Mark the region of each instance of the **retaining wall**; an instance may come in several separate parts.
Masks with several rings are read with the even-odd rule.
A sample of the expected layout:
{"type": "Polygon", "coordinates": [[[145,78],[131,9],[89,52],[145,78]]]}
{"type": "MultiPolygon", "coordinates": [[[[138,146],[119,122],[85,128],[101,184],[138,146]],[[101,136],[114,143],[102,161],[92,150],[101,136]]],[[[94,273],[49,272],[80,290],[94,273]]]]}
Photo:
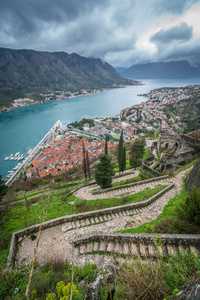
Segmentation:
{"type": "MultiPolygon", "coordinates": [[[[134,186],[136,186],[152,182],[161,180],[169,178],[169,176],[167,175],[158,177],[154,178],[151,178],[146,180],[142,180],[135,182],[131,183],[118,186],[105,189],[103,189],[96,191],[92,192],[92,195],[96,195],[101,194],[103,193],[112,191],[126,188],[134,186]]],[[[159,174],[158,172],[154,170],[156,172],[159,174]]]]}
{"type": "MultiPolygon", "coordinates": [[[[153,202],[172,188],[174,187],[174,183],[164,189],[147,200],[145,201],[109,208],[88,212],[60,217],[43,223],[42,230],[63,224],[65,224],[62,229],[63,232],[73,229],[92,225],[108,221],[109,220],[116,219],[117,217],[133,215],[143,211],[147,209],[153,202]]],[[[24,229],[23,229],[12,234],[12,236],[9,253],[7,264],[7,268],[11,268],[13,260],[15,256],[16,248],[16,244],[19,238],[19,237],[23,237],[39,231],[40,224],[37,224],[24,229]]]]}
{"type": "Polygon", "coordinates": [[[157,176],[161,175],[160,174],[159,172],[147,165],[143,163],[142,163],[141,167],[142,171],[147,171],[157,176]]]}
{"type": "Polygon", "coordinates": [[[190,252],[196,252],[200,255],[200,235],[164,234],[159,234],[159,241],[157,245],[155,235],[149,234],[129,234],[123,233],[117,234],[110,234],[96,233],[74,239],[75,255],[77,256],[90,253],[99,252],[111,253],[127,255],[134,255],[144,257],[157,257],[159,252],[166,257],[168,257],[170,253],[178,253],[182,250],[189,249],[190,252]],[[161,241],[163,246],[161,246],[160,241],[161,241]]]}

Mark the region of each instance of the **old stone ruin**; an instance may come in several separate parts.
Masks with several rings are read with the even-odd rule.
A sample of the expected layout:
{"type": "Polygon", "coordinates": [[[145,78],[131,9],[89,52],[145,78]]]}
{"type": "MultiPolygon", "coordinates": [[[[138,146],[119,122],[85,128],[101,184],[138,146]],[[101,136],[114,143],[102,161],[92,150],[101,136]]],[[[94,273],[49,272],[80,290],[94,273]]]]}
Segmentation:
{"type": "Polygon", "coordinates": [[[160,130],[158,139],[146,139],[146,145],[149,150],[151,154],[150,157],[144,163],[150,167],[151,167],[156,171],[162,171],[173,166],[174,167],[182,165],[186,162],[190,160],[194,160],[196,158],[200,156],[200,130],[192,132],[188,134],[178,134],[170,132],[167,130],[160,130]]]}

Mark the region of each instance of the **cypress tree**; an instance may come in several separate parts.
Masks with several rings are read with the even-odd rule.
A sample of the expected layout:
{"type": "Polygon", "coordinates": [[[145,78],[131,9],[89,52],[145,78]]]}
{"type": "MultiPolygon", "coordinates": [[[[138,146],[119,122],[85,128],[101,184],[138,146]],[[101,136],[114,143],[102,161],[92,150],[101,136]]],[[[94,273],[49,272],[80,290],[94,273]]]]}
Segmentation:
{"type": "Polygon", "coordinates": [[[123,131],[122,129],[119,142],[118,147],[118,157],[119,171],[122,172],[123,172],[124,159],[124,155],[123,142],[123,131]]]}
{"type": "Polygon", "coordinates": [[[89,157],[87,149],[86,152],[86,167],[88,176],[90,179],[90,168],[89,157]]]}
{"type": "Polygon", "coordinates": [[[130,161],[130,165],[136,168],[137,166],[138,168],[141,164],[144,153],[144,141],[143,139],[139,139],[135,141],[132,145],[130,153],[130,157],[129,159],[130,161]]]}
{"type": "Polygon", "coordinates": [[[108,137],[106,135],[105,142],[105,155],[108,155],[108,148],[107,143],[108,137]]]}
{"type": "Polygon", "coordinates": [[[85,151],[84,140],[83,143],[83,170],[85,175],[85,179],[87,179],[87,173],[86,160],[85,151]]]}
{"type": "Polygon", "coordinates": [[[122,173],[126,168],[126,149],[124,146],[123,151],[123,170],[122,173]]]}
{"type": "Polygon", "coordinates": [[[102,189],[111,187],[112,185],[112,179],[114,175],[115,174],[113,165],[111,163],[111,158],[109,155],[103,154],[100,156],[100,160],[99,162],[96,166],[95,173],[95,179],[97,183],[102,189]]]}

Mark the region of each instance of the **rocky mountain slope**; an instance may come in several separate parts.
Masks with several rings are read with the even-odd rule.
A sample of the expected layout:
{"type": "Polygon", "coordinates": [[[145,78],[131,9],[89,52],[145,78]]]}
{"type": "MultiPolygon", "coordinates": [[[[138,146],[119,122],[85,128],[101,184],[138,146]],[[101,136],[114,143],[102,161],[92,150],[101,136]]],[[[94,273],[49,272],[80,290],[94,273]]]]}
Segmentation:
{"type": "Polygon", "coordinates": [[[119,73],[123,76],[127,78],[146,79],[172,79],[193,78],[199,78],[200,76],[200,67],[198,66],[195,67],[190,65],[187,61],[172,61],[170,62],[159,62],[143,64],[133,65],[129,68],[126,69],[122,68],[117,69],[119,73]]]}
{"type": "Polygon", "coordinates": [[[0,104],[4,98],[4,102],[12,99],[13,98],[21,97],[29,91],[52,90],[67,90],[72,91],[80,89],[89,89],[111,87],[115,85],[132,84],[132,81],[122,78],[111,65],[98,59],[82,57],[77,54],[68,54],[64,52],[42,52],[30,50],[16,50],[0,48],[0,104]]]}

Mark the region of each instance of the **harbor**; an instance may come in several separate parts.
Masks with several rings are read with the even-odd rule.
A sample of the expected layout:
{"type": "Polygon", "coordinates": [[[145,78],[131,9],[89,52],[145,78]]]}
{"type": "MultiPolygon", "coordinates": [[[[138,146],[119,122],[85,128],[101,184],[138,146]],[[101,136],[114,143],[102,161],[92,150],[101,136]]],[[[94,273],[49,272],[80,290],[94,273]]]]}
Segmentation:
{"type": "Polygon", "coordinates": [[[24,159],[22,163],[18,163],[11,171],[8,171],[8,175],[5,177],[9,179],[4,183],[8,186],[12,184],[14,181],[18,179],[22,172],[24,172],[25,169],[31,162],[47,144],[55,133],[55,131],[59,128],[63,129],[62,128],[62,125],[60,120],[58,120],[48,132],[40,141],[35,147],[34,149],[30,149],[27,153],[27,156],[25,156],[18,151],[15,155],[11,154],[11,155],[6,157],[4,160],[16,160],[20,159],[20,160],[24,159]],[[22,154],[23,155],[23,159],[22,156],[22,154]]]}

